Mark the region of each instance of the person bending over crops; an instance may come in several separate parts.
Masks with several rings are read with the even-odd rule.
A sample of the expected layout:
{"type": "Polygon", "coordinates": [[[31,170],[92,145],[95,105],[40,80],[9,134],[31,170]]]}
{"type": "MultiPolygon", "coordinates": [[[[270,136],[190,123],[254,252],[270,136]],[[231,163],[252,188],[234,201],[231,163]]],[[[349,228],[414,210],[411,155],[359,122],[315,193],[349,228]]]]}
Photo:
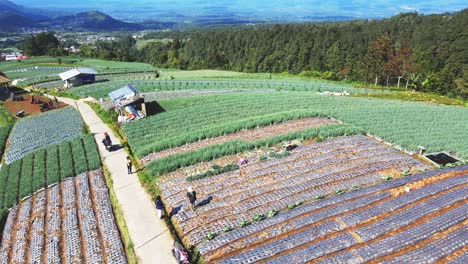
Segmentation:
{"type": "Polygon", "coordinates": [[[188,189],[187,196],[191,205],[192,212],[193,210],[194,212],[196,205],[195,207],[196,198],[197,200],[196,193],[195,191],[193,191],[192,187],[189,187],[188,189]]]}

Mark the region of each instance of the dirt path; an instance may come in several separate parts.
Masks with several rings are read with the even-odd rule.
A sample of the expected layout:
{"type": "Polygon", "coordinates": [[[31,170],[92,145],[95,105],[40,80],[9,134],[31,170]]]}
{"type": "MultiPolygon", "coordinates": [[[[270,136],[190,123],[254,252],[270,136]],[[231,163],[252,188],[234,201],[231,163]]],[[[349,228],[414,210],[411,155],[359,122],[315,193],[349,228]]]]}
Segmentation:
{"type": "Polygon", "coordinates": [[[158,219],[151,197],[148,195],[140,184],[136,174],[128,175],[125,161],[127,154],[123,148],[108,153],[101,143],[104,132],[108,132],[115,145],[119,142],[109,127],[103,123],[90,106],[81,100],[77,101],[66,98],[60,98],[58,99],[78,109],[89,128],[99,146],[99,151],[104,163],[109,170],[113,183],[114,190],[118,201],[123,213],[126,224],[138,258],[140,263],[159,263],[164,264],[176,263],[171,253],[173,239],[167,227],[162,220],[158,219]]]}

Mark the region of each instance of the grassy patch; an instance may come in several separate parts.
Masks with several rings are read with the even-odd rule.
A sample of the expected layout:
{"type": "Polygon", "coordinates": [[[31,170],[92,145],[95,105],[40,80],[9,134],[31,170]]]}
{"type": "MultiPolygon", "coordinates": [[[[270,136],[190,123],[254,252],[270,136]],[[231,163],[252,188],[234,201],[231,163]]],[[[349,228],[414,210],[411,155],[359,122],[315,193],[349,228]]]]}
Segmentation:
{"type": "Polygon", "coordinates": [[[386,93],[378,94],[380,93],[360,94],[356,94],[352,96],[359,97],[365,97],[385,99],[390,99],[406,101],[421,102],[458,106],[468,106],[468,102],[439,95],[435,94],[419,92],[403,91],[397,91],[390,93],[386,93]]]}

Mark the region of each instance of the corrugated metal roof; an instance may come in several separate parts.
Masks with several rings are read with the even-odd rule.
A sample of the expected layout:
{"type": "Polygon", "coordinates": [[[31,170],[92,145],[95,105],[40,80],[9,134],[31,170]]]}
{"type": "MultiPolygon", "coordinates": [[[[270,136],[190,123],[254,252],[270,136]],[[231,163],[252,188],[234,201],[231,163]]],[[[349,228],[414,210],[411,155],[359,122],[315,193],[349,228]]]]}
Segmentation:
{"type": "Polygon", "coordinates": [[[96,74],[98,73],[94,70],[89,68],[76,68],[59,74],[60,78],[63,80],[67,80],[81,74],[96,74]]]}
{"type": "Polygon", "coordinates": [[[6,75],[1,72],[0,73],[0,83],[7,83],[11,81],[10,79],[6,77],[6,75]]]}
{"type": "Polygon", "coordinates": [[[139,94],[139,91],[134,88],[131,84],[127,84],[127,85],[121,88],[111,92],[108,94],[109,96],[114,102],[123,98],[129,98],[139,94]]]}

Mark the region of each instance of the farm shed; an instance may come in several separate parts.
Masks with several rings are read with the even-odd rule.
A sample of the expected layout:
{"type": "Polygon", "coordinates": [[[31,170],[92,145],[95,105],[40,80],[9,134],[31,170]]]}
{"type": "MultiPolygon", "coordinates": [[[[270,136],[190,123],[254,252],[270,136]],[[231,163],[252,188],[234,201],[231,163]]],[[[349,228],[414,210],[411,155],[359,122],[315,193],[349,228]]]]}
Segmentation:
{"type": "Polygon", "coordinates": [[[86,84],[95,82],[95,76],[97,73],[95,70],[87,68],[76,68],[59,74],[60,78],[64,81],[65,81],[64,86],[65,88],[69,88],[79,86],[86,84]]]}
{"type": "Polygon", "coordinates": [[[130,84],[129,84],[108,94],[111,99],[113,103],[114,108],[119,114],[119,122],[127,120],[138,119],[142,118],[146,116],[146,108],[144,98],[137,89],[130,84]]]}
{"type": "Polygon", "coordinates": [[[11,80],[10,79],[6,77],[6,75],[1,72],[0,73],[0,87],[9,87],[10,85],[11,80]]]}
{"type": "Polygon", "coordinates": [[[10,92],[11,92],[10,89],[11,80],[10,79],[6,77],[6,75],[1,72],[0,73],[0,94],[3,94],[5,96],[9,96],[10,92]]]}

